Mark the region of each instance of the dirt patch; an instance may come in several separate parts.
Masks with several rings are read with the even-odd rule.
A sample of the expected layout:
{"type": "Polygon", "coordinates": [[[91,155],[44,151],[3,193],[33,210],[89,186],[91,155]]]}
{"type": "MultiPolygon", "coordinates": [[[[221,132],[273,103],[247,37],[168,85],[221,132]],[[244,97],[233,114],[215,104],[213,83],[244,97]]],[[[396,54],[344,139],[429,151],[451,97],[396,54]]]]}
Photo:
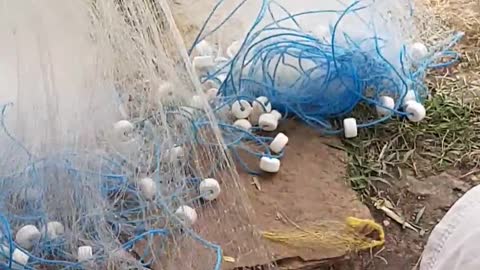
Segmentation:
{"type": "Polygon", "coordinates": [[[407,176],[406,179],[399,179],[397,184],[391,188],[385,188],[384,197],[388,197],[395,204],[395,211],[405,218],[408,222],[415,223],[424,230],[424,234],[417,233],[404,228],[377,209],[372,209],[373,215],[378,222],[385,225],[386,241],[384,248],[375,250],[371,254],[365,253],[356,258],[352,259],[350,267],[338,266],[335,269],[395,270],[415,270],[419,261],[424,246],[428,238],[429,233],[456,201],[460,197],[476,183],[469,178],[460,179],[461,175],[460,172],[452,171],[447,173],[443,173],[437,176],[432,176],[421,179],[414,178],[413,176],[407,176]],[[419,217],[420,211],[424,213],[419,217]],[[414,222],[417,218],[418,223],[414,222]]]}
{"type": "MultiPolygon", "coordinates": [[[[225,255],[235,258],[235,263],[226,263],[224,267],[231,267],[265,265],[271,261],[275,261],[282,265],[287,265],[293,269],[315,269],[319,265],[328,263],[329,259],[337,260],[346,255],[349,243],[343,242],[341,238],[345,233],[345,219],[350,216],[365,219],[372,219],[368,208],[358,200],[357,196],[345,182],[346,164],[346,154],[329,146],[331,144],[339,144],[338,140],[333,138],[323,138],[307,127],[294,121],[290,121],[281,126],[281,131],[290,138],[282,164],[280,172],[276,174],[253,177],[247,174],[239,167],[240,178],[248,196],[253,212],[251,219],[253,224],[258,231],[292,231],[296,226],[307,229],[314,224],[320,224],[324,239],[315,244],[295,246],[276,243],[271,241],[262,240],[260,245],[265,246],[269,252],[270,256],[257,252],[258,247],[251,247],[252,251],[244,248],[244,252],[239,252],[237,248],[251,242],[252,235],[245,235],[244,243],[237,242],[233,245],[231,239],[211,235],[206,238],[221,245],[225,255]]],[[[258,163],[258,158],[242,155],[251,168],[255,168],[258,163]]],[[[235,230],[235,224],[231,224],[235,230]]],[[[221,204],[216,205],[221,208],[221,204]]]]}
{"type": "Polygon", "coordinates": [[[293,230],[295,224],[301,227],[320,223],[324,224],[325,242],[321,242],[314,248],[294,248],[270,242],[266,244],[272,252],[276,260],[285,258],[300,257],[304,260],[325,260],[329,258],[336,258],[345,255],[348,247],[341,244],[329,242],[328,235],[332,233],[341,233],[337,227],[344,225],[346,218],[351,216],[366,219],[372,218],[369,211],[358,199],[356,195],[345,182],[346,163],[345,165],[346,154],[327,145],[338,143],[337,139],[320,137],[317,133],[305,126],[294,121],[290,121],[280,128],[290,139],[282,164],[280,172],[274,175],[265,175],[258,177],[256,184],[254,178],[241,172],[241,177],[248,193],[255,212],[254,223],[261,231],[282,230],[293,230]]]}

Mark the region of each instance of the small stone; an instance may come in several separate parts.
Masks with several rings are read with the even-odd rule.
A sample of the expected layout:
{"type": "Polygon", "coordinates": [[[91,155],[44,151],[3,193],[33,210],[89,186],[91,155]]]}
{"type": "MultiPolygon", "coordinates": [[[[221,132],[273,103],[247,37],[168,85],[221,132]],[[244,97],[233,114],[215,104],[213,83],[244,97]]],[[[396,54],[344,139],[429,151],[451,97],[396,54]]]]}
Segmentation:
{"type": "Polygon", "coordinates": [[[236,262],[235,258],[228,256],[223,256],[224,261],[231,263],[235,263],[236,262]]]}
{"type": "Polygon", "coordinates": [[[390,226],[391,222],[390,224],[390,221],[386,220],[383,220],[383,225],[386,227],[390,226]]]}
{"type": "Polygon", "coordinates": [[[451,179],[451,184],[452,188],[456,191],[461,191],[459,192],[466,193],[469,189],[470,187],[465,182],[455,179],[451,179]]]}

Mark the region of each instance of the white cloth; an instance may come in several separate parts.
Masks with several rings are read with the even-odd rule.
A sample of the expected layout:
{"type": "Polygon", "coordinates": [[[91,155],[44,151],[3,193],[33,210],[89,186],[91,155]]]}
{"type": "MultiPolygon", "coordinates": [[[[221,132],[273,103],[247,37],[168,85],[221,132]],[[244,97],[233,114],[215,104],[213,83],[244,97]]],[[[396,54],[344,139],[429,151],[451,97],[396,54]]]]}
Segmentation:
{"type": "Polygon", "coordinates": [[[420,266],[420,270],[480,270],[480,185],[469,191],[457,201],[431,233],[423,254],[420,266]]]}

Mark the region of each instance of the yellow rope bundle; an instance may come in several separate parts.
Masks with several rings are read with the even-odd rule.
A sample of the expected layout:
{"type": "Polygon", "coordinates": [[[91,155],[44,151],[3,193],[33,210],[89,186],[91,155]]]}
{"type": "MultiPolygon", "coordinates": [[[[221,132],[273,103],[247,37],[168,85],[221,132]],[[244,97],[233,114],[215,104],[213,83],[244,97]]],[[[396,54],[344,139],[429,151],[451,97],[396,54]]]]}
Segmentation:
{"type": "Polygon", "coordinates": [[[316,223],[305,228],[295,225],[295,229],[288,231],[266,231],[262,232],[263,237],[271,241],[277,242],[296,247],[303,248],[309,248],[313,249],[322,247],[340,249],[347,251],[356,251],[369,249],[383,245],[385,235],[382,227],[373,220],[358,219],[353,217],[348,217],[344,223],[338,222],[328,222],[316,223]]]}

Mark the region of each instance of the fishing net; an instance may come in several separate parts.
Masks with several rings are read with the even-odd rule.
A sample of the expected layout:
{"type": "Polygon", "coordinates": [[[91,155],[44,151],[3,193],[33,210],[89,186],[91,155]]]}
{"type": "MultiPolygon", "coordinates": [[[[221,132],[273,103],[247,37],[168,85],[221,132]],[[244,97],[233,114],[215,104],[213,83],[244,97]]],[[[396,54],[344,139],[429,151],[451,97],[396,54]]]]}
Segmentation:
{"type": "MultiPolygon", "coordinates": [[[[295,247],[331,246],[348,252],[383,244],[383,231],[375,223],[353,219],[339,222],[320,220],[282,231],[265,228],[258,234],[252,224],[254,215],[244,190],[245,181],[240,182],[235,167],[250,174],[278,173],[288,138],[272,134],[283,117],[296,116],[326,134],[351,133],[352,121],[347,121],[350,132],[339,121],[352,118],[357,108],[364,106],[377,111],[360,119],[354,130],[374,125],[396,116],[417,120],[427,93],[423,80],[427,69],[446,67],[457,55],[447,50],[460,38],[436,23],[424,24],[428,9],[415,10],[409,3],[390,3],[386,1],[326,2],[321,5],[314,1],[210,1],[212,14],[186,50],[166,1],[110,0],[84,1],[49,0],[47,4],[32,0],[2,1],[0,5],[0,30],[3,44],[0,48],[1,147],[0,172],[0,266],[7,269],[219,269],[269,262],[273,259],[261,238],[295,247]],[[373,231],[381,235],[377,241],[367,236],[373,231]],[[230,264],[221,266],[225,254],[230,264]]],[[[203,1],[195,1],[191,3],[192,15],[203,1]]]]}
{"type": "Polygon", "coordinates": [[[2,75],[0,85],[2,101],[1,134],[0,139],[2,149],[0,187],[0,264],[4,269],[221,269],[222,251],[240,260],[253,252],[255,256],[268,259],[268,254],[262,247],[249,221],[250,208],[243,198],[243,192],[212,112],[190,65],[184,45],[173,21],[167,4],[163,1],[106,0],[98,1],[76,1],[50,0],[47,4],[31,0],[1,1],[0,10],[2,45],[0,49],[2,75]]]}
{"type": "MultiPolygon", "coordinates": [[[[190,52],[204,86],[209,89],[215,82],[219,88],[220,104],[240,102],[258,103],[257,97],[266,97],[273,108],[284,115],[297,117],[325,134],[343,134],[348,138],[355,137],[359,129],[380,124],[394,117],[407,118],[411,121],[420,122],[425,116],[425,109],[422,104],[428,96],[428,89],[424,82],[425,76],[429,70],[447,67],[458,59],[458,55],[450,49],[461,39],[462,33],[456,33],[444,26],[421,0],[417,4],[412,1],[322,1],[290,1],[286,0],[250,2],[249,1],[215,1],[207,19],[194,39],[190,52]],[[207,43],[215,61],[206,64],[207,43]]],[[[252,116],[250,122],[255,126],[258,120],[252,116]]]]}

